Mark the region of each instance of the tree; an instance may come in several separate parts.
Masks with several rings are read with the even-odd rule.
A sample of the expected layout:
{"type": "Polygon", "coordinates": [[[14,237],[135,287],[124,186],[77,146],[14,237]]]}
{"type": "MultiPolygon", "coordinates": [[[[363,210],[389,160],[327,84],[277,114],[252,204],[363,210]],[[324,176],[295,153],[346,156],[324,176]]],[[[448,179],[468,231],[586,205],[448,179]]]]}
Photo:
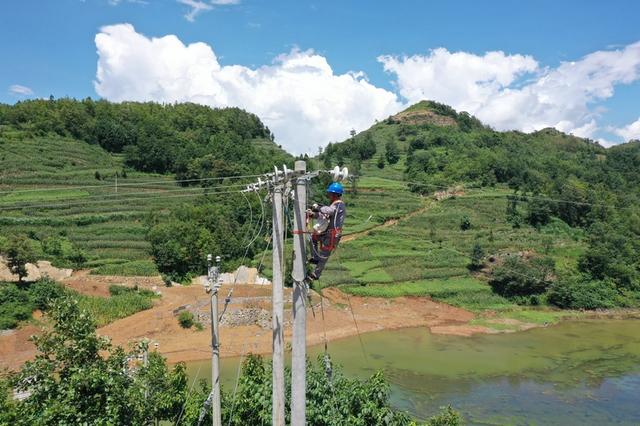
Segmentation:
{"type": "Polygon", "coordinates": [[[15,425],[80,424],[104,424],[137,425],[161,421],[175,422],[187,397],[187,380],[184,364],[179,364],[170,371],[160,354],[150,353],[147,366],[131,363],[146,347],[140,344],[129,353],[118,347],[112,347],[106,338],[97,336],[95,321],[78,307],[77,301],[69,298],[59,298],[53,304],[50,313],[53,324],[52,329],[33,339],[39,352],[34,360],[26,363],[20,372],[10,378],[11,385],[18,390],[30,393],[28,397],[15,405],[15,425]]]}
{"type": "Polygon", "coordinates": [[[400,155],[399,150],[397,144],[394,139],[391,139],[386,142],[385,147],[385,155],[387,162],[391,165],[395,164],[399,161],[400,155]]]}
{"type": "Polygon", "coordinates": [[[385,165],[385,159],[383,155],[381,153],[377,161],[377,167],[380,169],[384,169],[385,165]]]}
{"type": "MultiPolygon", "coordinates": [[[[320,356],[316,362],[308,362],[307,367],[307,398],[306,411],[307,423],[311,425],[325,426],[352,425],[356,426],[375,425],[410,425],[416,423],[406,414],[392,409],[389,404],[389,385],[385,382],[382,372],[376,372],[370,378],[363,380],[346,378],[340,369],[331,366],[331,359],[320,356]]],[[[249,355],[243,363],[242,372],[235,397],[235,408],[231,411],[229,401],[223,398],[223,423],[232,425],[269,424],[271,420],[271,371],[260,356],[249,355]]],[[[460,424],[461,419],[455,411],[450,409],[431,419],[427,424],[454,426],[460,424]]],[[[286,411],[286,423],[290,424],[290,412],[286,411]]],[[[206,393],[200,392],[200,399],[206,398],[206,393]]],[[[284,375],[289,381],[290,374],[284,375]]]]}
{"type": "Polygon", "coordinates": [[[469,269],[473,271],[480,270],[484,265],[484,258],[485,254],[484,251],[479,243],[476,243],[473,248],[471,256],[471,261],[469,265],[469,269]]]}
{"type": "Polygon", "coordinates": [[[87,257],[85,252],[81,249],[77,247],[75,247],[72,251],[68,257],[68,260],[72,263],[74,267],[78,269],[82,267],[87,260],[87,257]]]}
{"type": "Polygon", "coordinates": [[[30,242],[25,236],[14,236],[11,240],[7,251],[8,265],[12,273],[18,275],[20,283],[27,275],[26,263],[33,263],[37,260],[35,251],[30,242]]]}
{"type": "Polygon", "coordinates": [[[492,274],[489,283],[494,292],[505,297],[514,298],[518,302],[527,302],[521,298],[541,294],[545,292],[552,282],[554,270],[554,261],[550,258],[534,258],[527,261],[519,256],[508,256],[505,260],[503,265],[496,267],[492,274]]]}
{"type": "Polygon", "coordinates": [[[466,215],[464,215],[461,219],[459,226],[462,231],[465,231],[470,229],[472,225],[471,222],[470,218],[466,215]]]}
{"type": "Polygon", "coordinates": [[[563,277],[551,285],[548,294],[548,301],[552,304],[565,309],[608,309],[618,306],[621,298],[620,294],[616,289],[616,284],[609,280],[603,281],[592,280],[587,276],[578,274],[573,276],[563,277]]]}
{"type": "Polygon", "coordinates": [[[597,223],[589,228],[588,248],[580,257],[578,261],[578,269],[589,276],[594,280],[611,280],[621,289],[636,291],[640,289],[640,263],[638,256],[640,245],[637,238],[629,238],[625,233],[626,229],[604,223],[597,223]]]}
{"type": "Polygon", "coordinates": [[[534,227],[538,230],[543,226],[549,223],[551,219],[552,210],[550,205],[546,200],[542,200],[538,198],[531,198],[528,203],[528,210],[526,218],[527,223],[534,227]]]}
{"type": "Polygon", "coordinates": [[[516,229],[521,227],[522,221],[522,217],[518,210],[517,206],[518,202],[518,199],[516,195],[510,195],[507,199],[506,217],[506,221],[512,225],[512,227],[516,229]]]}

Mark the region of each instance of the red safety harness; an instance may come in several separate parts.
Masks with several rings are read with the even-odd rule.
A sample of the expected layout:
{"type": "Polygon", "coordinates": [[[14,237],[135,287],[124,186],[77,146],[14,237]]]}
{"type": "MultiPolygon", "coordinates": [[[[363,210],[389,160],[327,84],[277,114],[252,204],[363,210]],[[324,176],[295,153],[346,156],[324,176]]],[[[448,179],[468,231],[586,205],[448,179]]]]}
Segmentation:
{"type": "MultiPolygon", "coordinates": [[[[329,244],[325,245],[323,244],[323,240],[320,238],[325,234],[312,234],[312,239],[315,241],[319,241],[320,243],[319,249],[322,251],[332,251],[336,248],[337,244],[342,232],[342,228],[335,227],[336,220],[338,212],[338,209],[335,210],[333,223],[334,227],[328,230],[329,240],[329,244]]],[[[332,205],[343,202],[340,198],[331,204],[332,205]]]]}

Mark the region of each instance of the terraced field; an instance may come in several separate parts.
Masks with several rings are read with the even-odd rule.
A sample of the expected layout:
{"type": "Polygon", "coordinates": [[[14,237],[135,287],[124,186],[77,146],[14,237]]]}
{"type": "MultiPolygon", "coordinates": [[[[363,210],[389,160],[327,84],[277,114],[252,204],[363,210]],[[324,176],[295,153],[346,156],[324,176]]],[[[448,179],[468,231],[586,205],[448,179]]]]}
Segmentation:
{"type": "MultiPolygon", "coordinates": [[[[363,164],[357,197],[346,195],[349,216],[345,228],[346,237],[334,254],[320,282],[322,286],[339,286],[349,293],[364,296],[392,297],[403,296],[427,296],[475,311],[510,311],[519,309],[516,305],[492,292],[487,283],[487,274],[493,262],[487,261],[488,269],[473,273],[468,269],[474,244],[480,244],[489,259],[499,262],[501,257],[509,253],[532,252],[543,253],[553,257],[559,270],[575,264],[584,247],[582,231],[571,228],[557,219],[539,231],[527,225],[515,230],[506,220],[505,214],[509,189],[498,187],[490,190],[465,189],[462,194],[439,201],[430,196],[422,197],[408,191],[406,182],[402,181],[404,152],[396,165],[378,169],[375,158],[363,164]],[[471,228],[464,232],[459,224],[465,215],[471,221],[471,228]]],[[[378,150],[384,152],[383,144],[379,143],[378,150]]]]}
{"type": "Polygon", "coordinates": [[[0,140],[0,234],[5,234],[1,228],[39,238],[54,235],[63,235],[88,254],[87,266],[94,268],[94,273],[133,275],[148,275],[158,273],[148,254],[149,245],[145,239],[145,219],[151,211],[157,212],[202,194],[203,189],[178,187],[173,177],[124,170],[122,156],[109,154],[98,146],[93,146],[77,140],[57,137],[25,137],[20,133],[5,129],[0,140]]]}

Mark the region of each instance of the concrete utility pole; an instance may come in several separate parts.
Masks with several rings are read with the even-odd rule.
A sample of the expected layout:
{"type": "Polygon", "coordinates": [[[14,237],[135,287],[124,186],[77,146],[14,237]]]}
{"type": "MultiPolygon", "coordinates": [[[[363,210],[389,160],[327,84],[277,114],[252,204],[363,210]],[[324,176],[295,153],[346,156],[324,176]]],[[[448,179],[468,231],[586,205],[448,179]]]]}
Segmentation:
{"type": "Polygon", "coordinates": [[[211,293],[211,306],[210,310],[211,320],[212,352],[212,405],[212,422],[213,426],[221,426],[221,409],[219,360],[218,305],[218,292],[220,285],[218,280],[220,263],[220,256],[216,256],[216,266],[212,267],[212,254],[207,255],[208,269],[208,285],[207,291],[211,293]]]}
{"type": "Polygon", "coordinates": [[[273,192],[273,224],[272,228],[273,256],[272,308],[273,351],[272,362],[272,426],[285,426],[285,403],[284,360],[284,327],[283,320],[284,312],[283,289],[283,253],[284,235],[283,230],[284,226],[283,213],[283,186],[276,182],[273,192]]]}
{"type": "MultiPolygon", "coordinates": [[[[293,237],[294,245],[294,253],[292,277],[294,282],[293,295],[293,324],[291,404],[291,426],[302,426],[306,424],[306,323],[306,311],[307,289],[305,281],[306,275],[306,257],[305,242],[306,222],[306,194],[307,184],[306,177],[299,176],[295,182],[294,227],[293,237]]],[[[306,172],[306,161],[296,161],[294,168],[296,174],[303,176],[306,172]]]]}

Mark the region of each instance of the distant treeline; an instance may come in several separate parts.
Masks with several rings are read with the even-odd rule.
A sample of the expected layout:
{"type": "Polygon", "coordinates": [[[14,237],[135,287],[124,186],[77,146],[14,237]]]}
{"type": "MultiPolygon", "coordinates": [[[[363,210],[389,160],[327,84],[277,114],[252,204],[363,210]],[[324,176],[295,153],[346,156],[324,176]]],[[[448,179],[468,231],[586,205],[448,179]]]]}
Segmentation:
{"type": "Polygon", "coordinates": [[[34,100],[19,102],[14,105],[0,104],[0,125],[10,125],[35,136],[54,134],[70,137],[101,146],[110,153],[124,153],[126,165],[142,172],[175,173],[178,179],[192,179],[264,172],[276,164],[290,160],[290,156],[273,144],[274,136],[258,117],[237,108],[214,109],[192,103],[176,104],[141,103],[133,102],[113,103],[102,100],[96,101],[88,98],[81,101],[66,98],[54,100],[34,100]]]}

